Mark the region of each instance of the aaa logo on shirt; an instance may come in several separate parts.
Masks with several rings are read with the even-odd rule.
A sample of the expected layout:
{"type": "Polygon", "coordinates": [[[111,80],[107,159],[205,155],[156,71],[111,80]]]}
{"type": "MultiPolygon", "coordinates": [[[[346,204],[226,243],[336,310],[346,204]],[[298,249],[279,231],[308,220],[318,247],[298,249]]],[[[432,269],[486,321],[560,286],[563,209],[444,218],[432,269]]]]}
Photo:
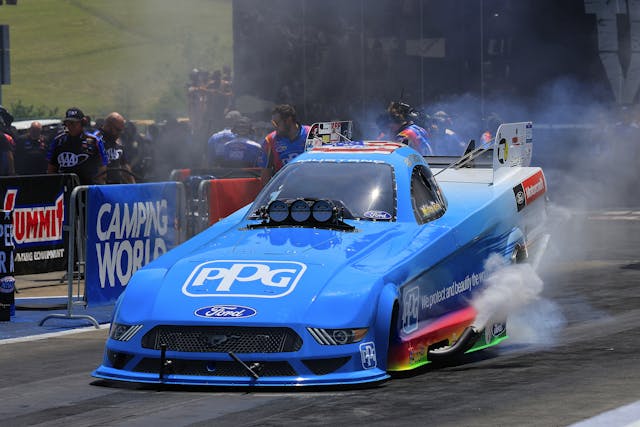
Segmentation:
{"type": "Polygon", "coordinates": [[[59,166],[65,168],[70,168],[78,165],[84,162],[88,159],[89,155],[87,154],[78,154],[71,152],[63,152],[58,155],[57,159],[59,166]]]}

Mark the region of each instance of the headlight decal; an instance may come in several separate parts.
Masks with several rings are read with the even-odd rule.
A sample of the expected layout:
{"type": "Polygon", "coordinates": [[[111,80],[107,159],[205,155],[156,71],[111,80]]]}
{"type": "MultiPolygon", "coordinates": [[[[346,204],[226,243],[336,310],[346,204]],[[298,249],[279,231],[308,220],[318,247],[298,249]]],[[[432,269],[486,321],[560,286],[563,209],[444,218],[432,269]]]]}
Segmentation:
{"type": "Polygon", "coordinates": [[[354,343],[361,341],[366,335],[368,328],[338,329],[328,329],[307,327],[307,329],[314,339],[321,345],[342,345],[354,343]]]}
{"type": "Polygon", "coordinates": [[[116,340],[125,342],[131,339],[136,333],[142,329],[143,325],[125,325],[116,323],[112,325],[110,332],[110,338],[116,340]]]}

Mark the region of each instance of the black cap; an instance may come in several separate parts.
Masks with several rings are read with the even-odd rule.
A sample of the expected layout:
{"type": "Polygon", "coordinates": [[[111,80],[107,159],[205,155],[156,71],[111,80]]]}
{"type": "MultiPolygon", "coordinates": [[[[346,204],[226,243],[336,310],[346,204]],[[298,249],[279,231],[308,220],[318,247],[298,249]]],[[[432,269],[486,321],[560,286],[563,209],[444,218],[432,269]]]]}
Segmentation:
{"type": "Polygon", "coordinates": [[[72,121],[81,121],[85,116],[82,111],[78,108],[74,107],[67,109],[63,122],[72,121]]]}

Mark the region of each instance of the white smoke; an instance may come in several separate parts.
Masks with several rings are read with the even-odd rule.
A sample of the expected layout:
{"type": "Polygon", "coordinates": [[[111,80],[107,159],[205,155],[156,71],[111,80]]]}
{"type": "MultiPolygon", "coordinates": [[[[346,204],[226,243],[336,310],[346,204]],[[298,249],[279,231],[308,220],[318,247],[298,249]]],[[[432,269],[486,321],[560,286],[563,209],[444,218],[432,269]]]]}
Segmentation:
{"type": "Polygon", "coordinates": [[[509,336],[509,342],[513,345],[525,344],[546,347],[554,344],[557,336],[567,325],[567,321],[561,307],[554,301],[543,298],[539,298],[510,315],[507,321],[507,328],[509,336]]]}
{"type": "Polygon", "coordinates": [[[480,329],[484,328],[490,320],[505,319],[517,310],[537,299],[543,289],[543,282],[533,269],[531,265],[526,263],[518,264],[508,264],[503,257],[497,254],[493,254],[485,262],[484,270],[486,287],[474,297],[471,303],[477,313],[476,320],[473,325],[480,329]]]}
{"type": "MultiPolygon", "coordinates": [[[[491,321],[502,321],[507,320],[507,329],[511,344],[520,345],[550,346],[554,344],[557,334],[565,328],[567,321],[559,304],[543,297],[544,284],[531,263],[511,264],[498,254],[493,254],[485,262],[485,279],[486,287],[474,297],[471,303],[477,313],[474,325],[479,329],[489,325],[491,321]]],[[[567,214],[564,209],[556,208],[557,216],[564,218],[567,214]]]]}

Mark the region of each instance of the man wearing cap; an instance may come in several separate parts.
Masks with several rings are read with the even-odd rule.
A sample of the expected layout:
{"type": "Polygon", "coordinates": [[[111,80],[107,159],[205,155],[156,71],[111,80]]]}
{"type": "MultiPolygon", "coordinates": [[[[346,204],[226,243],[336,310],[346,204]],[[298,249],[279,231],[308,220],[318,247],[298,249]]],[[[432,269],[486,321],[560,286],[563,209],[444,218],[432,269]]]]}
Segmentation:
{"type": "Polygon", "coordinates": [[[88,119],[79,108],[74,107],[67,110],[63,122],[65,126],[65,131],[57,135],[50,143],[47,155],[48,165],[47,173],[53,174],[58,173],[75,173],[79,178],[81,185],[104,184],[106,177],[106,169],[108,161],[103,142],[99,137],[84,130],[84,126],[88,124],[88,119]]]}

